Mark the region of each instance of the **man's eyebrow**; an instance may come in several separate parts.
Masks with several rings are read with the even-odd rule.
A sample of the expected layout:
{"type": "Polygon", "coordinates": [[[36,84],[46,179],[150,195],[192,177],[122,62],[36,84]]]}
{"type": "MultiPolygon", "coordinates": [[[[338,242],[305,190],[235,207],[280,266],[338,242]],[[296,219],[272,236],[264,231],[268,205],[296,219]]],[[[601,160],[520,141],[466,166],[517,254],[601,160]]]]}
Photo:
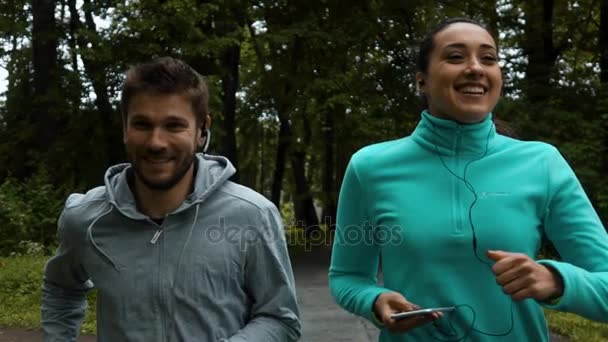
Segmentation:
{"type": "MultiPolygon", "coordinates": [[[[467,47],[466,44],[462,43],[454,43],[446,45],[446,48],[465,48],[467,47]]],[[[492,45],[488,44],[481,44],[481,48],[496,50],[496,47],[492,45]]]]}
{"type": "Polygon", "coordinates": [[[170,114],[164,118],[164,121],[186,121],[188,120],[183,117],[178,115],[170,114]]]}
{"type": "MultiPolygon", "coordinates": [[[[163,121],[180,121],[184,122],[187,121],[186,119],[181,116],[173,114],[170,114],[163,118],[163,121]]],[[[138,113],[136,113],[130,115],[131,120],[150,120],[146,115],[138,113]]]]}
{"type": "Polygon", "coordinates": [[[131,120],[146,120],[148,119],[145,115],[137,113],[133,114],[131,114],[130,117],[131,120]]]}

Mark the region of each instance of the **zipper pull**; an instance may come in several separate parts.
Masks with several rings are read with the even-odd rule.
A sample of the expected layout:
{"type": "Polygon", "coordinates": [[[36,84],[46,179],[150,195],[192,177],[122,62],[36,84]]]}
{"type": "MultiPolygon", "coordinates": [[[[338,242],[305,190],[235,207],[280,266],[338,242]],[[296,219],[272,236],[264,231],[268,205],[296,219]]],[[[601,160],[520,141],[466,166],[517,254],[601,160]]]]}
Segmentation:
{"type": "Polygon", "coordinates": [[[158,229],[155,233],[151,240],[150,241],[151,244],[155,244],[162,233],[163,230],[162,229],[158,229]]]}

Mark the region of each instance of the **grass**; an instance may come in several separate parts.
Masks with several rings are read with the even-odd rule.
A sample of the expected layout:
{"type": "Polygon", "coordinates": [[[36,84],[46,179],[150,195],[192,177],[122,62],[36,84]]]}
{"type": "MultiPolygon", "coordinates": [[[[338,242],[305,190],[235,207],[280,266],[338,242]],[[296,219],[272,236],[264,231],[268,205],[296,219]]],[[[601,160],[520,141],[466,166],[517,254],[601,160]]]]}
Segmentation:
{"type": "MultiPolygon", "coordinates": [[[[40,310],[41,284],[44,265],[49,256],[36,255],[31,256],[17,256],[0,258],[0,326],[35,329],[40,327],[40,310]]],[[[95,321],[95,291],[91,291],[88,295],[88,301],[89,305],[81,331],[84,333],[90,333],[94,334],[96,330],[95,321]]]]}
{"type": "MultiPolygon", "coordinates": [[[[17,256],[0,258],[0,326],[34,329],[40,327],[40,302],[41,294],[40,287],[44,265],[49,256],[35,255],[33,256],[17,256]]],[[[589,321],[576,315],[549,310],[545,310],[550,328],[558,334],[569,337],[572,342],[608,342],[608,324],[589,321]]],[[[83,333],[95,333],[95,291],[91,291],[88,297],[89,306],[82,329],[83,333]]],[[[302,236],[292,236],[290,251],[296,253],[305,251],[307,247],[300,243],[302,236]]],[[[294,231],[290,234],[300,234],[294,231]]]]}
{"type": "Polygon", "coordinates": [[[568,337],[572,342],[608,342],[608,324],[595,322],[582,318],[574,314],[554,311],[546,308],[545,313],[551,330],[558,334],[568,337]]]}

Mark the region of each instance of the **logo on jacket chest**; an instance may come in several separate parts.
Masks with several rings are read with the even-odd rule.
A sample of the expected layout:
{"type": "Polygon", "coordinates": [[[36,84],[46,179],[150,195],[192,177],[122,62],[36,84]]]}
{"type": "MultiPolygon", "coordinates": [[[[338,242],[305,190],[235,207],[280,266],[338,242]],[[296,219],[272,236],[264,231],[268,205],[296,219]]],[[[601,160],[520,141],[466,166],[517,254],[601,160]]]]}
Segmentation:
{"type": "Polygon", "coordinates": [[[479,193],[479,199],[484,199],[502,197],[508,197],[512,194],[510,192],[496,191],[497,192],[489,191],[483,191],[479,193]]]}

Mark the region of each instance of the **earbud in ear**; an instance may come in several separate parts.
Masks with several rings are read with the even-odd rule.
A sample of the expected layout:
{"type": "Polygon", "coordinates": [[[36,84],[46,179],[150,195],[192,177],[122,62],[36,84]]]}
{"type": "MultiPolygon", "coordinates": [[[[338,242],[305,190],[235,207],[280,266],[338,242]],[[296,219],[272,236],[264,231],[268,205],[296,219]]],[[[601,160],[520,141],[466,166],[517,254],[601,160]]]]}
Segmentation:
{"type": "Polygon", "coordinates": [[[202,149],[203,153],[206,153],[207,149],[208,149],[211,138],[211,133],[210,129],[204,127],[203,125],[202,137],[204,137],[205,138],[204,145],[202,149]]]}

